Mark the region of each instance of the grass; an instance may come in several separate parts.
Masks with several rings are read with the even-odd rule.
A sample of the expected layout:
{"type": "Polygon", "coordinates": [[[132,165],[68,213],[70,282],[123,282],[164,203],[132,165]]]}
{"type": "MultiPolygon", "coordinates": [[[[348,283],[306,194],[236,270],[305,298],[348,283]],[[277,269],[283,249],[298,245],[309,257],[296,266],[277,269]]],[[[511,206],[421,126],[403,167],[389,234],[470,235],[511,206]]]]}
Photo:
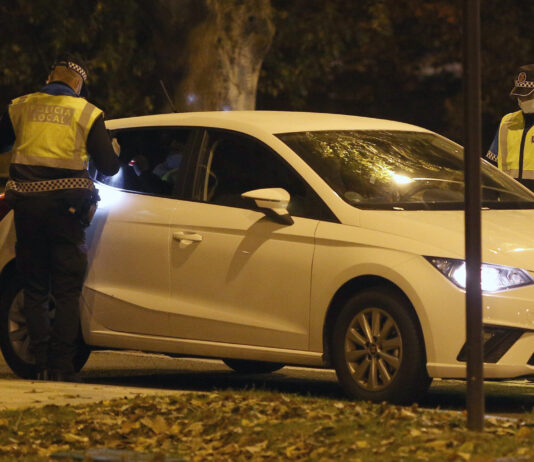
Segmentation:
{"type": "Polygon", "coordinates": [[[490,461],[506,456],[512,460],[529,460],[534,448],[534,415],[527,412],[521,420],[488,418],[483,433],[469,432],[465,426],[465,415],[459,412],[422,409],[416,406],[407,407],[316,397],[309,397],[262,391],[240,391],[228,390],[223,392],[191,393],[112,400],[84,406],[49,406],[0,413],[0,461],[94,460],[85,453],[92,448],[132,451],[148,455],[146,460],[163,461],[165,456],[187,461],[294,460],[319,461],[490,461]]]}

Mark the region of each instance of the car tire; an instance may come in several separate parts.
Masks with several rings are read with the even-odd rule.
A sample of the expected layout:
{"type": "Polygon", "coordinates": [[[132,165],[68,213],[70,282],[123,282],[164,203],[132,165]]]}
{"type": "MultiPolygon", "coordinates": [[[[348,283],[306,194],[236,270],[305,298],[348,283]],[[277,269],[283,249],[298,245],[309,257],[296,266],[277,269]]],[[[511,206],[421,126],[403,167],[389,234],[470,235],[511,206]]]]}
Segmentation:
{"type": "Polygon", "coordinates": [[[334,325],[331,341],[332,360],[339,382],[347,394],[353,398],[378,402],[385,401],[398,404],[407,404],[418,400],[425,394],[431,382],[426,369],[426,358],[423,339],[415,316],[407,300],[394,290],[386,287],[365,290],[354,295],[344,305],[334,325]]]}
{"type": "Polygon", "coordinates": [[[232,359],[223,359],[223,362],[229,367],[235,371],[240,373],[255,374],[261,374],[274,372],[284,367],[284,364],[280,363],[267,362],[261,361],[248,360],[232,359]]]}
{"type": "MultiPolygon", "coordinates": [[[[13,372],[18,376],[25,379],[34,379],[36,376],[35,360],[29,350],[29,337],[24,317],[21,311],[23,300],[22,284],[19,278],[14,274],[5,284],[5,288],[0,297],[0,348],[6,362],[13,372]]],[[[84,341],[80,331],[79,347],[74,360],[74,368],[76,372],[80,371],[88,360],[91,351],[84,341]]],[[[53,305],[51,302],[50,315],[52,323],[54,311],[53,305]]]]}

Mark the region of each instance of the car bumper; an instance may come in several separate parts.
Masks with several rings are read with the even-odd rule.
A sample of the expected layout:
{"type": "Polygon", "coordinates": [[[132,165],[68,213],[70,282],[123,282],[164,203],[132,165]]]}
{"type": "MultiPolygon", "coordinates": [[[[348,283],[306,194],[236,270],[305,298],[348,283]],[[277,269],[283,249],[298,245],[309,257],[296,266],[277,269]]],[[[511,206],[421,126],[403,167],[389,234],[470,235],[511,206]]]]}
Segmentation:
{"type": "MultiPolygon", "coordinates": [[[[426,285],[421,289],[420,279],[406,290],[412,293],[412,302],[419,316],[424,334],[427,351],[427,370],[432,377],[465,377],[466,371],[466,301],[465,292],[455,286],[437,271],[425,271],[423,258],[414,258],[401,270],[404,275],[422,275],[424,270],[426,285]]],[[[534,285],[491,294],[483,294],[482,309],[484,329],[484,374],[486,378],[512,378],[522,376],[534,375],[534,285]]]]}

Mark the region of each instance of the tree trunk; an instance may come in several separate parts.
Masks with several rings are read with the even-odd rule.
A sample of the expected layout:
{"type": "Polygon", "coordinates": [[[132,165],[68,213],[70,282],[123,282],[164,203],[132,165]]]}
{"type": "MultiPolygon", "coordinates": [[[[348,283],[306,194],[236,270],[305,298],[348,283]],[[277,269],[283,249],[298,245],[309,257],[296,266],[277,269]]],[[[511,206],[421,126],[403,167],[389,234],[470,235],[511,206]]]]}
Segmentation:
{"type": "Polygon", "coordinates": [[[160,0],[161,24],[166,24],[169,29],[157,31],[161,41],[158,47],[167,74],[174,75],[175,79],[171,82],[165,82],[177,111],[236,110],[251,110],[255,109],[257,84],[262,63],[271,43],[274,33],[270,0],[160,0]]]}

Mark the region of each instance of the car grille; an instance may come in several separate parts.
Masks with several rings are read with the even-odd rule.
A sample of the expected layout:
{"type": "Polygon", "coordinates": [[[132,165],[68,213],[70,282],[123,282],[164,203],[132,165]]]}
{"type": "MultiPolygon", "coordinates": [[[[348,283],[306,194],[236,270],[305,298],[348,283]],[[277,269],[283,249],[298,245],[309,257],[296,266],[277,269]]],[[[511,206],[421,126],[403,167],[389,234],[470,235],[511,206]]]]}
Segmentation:
{"type": "MultiPolygon", "coordinates": [[[[483,349],[483,359],[485,363],[497,363],[521,336],[526,331],[518,328],[512,328],[488,326],[483,326],[483,340],[484,344],[483,349]]],[[[466,362],[467,360],[467,351],[466,344],[464,344],[457,357],[457,361],[466,362]]],[[[528,364],[532,361],[534,362],[534,355],[532,356],[528,364]]]]}

